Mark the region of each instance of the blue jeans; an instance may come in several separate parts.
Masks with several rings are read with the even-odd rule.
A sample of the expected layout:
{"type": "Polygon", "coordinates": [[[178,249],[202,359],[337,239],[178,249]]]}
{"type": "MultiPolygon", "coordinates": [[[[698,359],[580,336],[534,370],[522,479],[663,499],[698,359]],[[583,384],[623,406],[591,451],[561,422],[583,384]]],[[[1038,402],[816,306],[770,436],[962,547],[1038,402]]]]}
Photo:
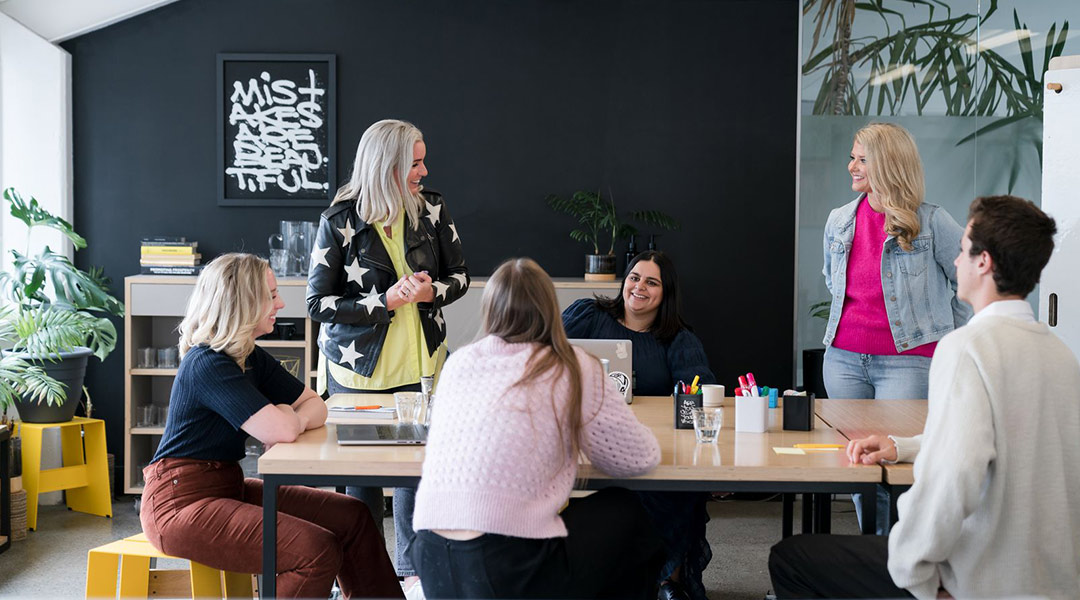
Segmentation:
{"type": "MultiPolygon", "coordinates": [[[[393,517],[396,536],[395,562],[397,575],[401,577],[407,577],[416,575],[408,549],[415,536],[412,524],[416,492],[415,488],[395,488],[393,498],[393,517]]],[[[383,491],[381,487],[368,487],[346,486],[346,494],[362,501],[369,509],[380,533],[384,535],[383,522],[385,512],[384,508],[383,491]]],[[[331,375],[327,372],[327,393],[379,393],[401,391],[420,391],[419,383],[399,387],[388,390],[357,390],[345,387],[335,381],[331,375]]]]}
{"type": "MultiPolygon", "coordinates": [[[[927,357],[908,355],[872,355],[856,353],[830,346],[826,350],[823,367],[823,379],[829,398],[860,399],[925,399],[928,395],[928,378],[931,359],[927,357]]],[[[879,535],[884,535],[888,530],[890,516],[888,496],[880,487],[877,493],[877,517],[876,530],[879,535]]],[[[862,524],[860,494],[853,494],[858,520],[862,524]]]]}

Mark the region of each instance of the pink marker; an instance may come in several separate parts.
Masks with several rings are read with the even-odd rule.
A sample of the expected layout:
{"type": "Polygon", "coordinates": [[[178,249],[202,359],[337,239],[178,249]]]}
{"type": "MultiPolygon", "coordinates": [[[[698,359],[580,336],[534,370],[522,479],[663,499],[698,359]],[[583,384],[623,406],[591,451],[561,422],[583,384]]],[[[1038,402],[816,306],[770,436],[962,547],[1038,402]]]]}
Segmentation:
{"type": "Polygon", "coordinates": [[[753,375],[753,374],[748,372],[746,376],[746,378],[748,382],[750,387],[756,388],[757,386],[756,381],[753,375]]]}
{"type": "Polygon", "coordinates": [[[749,387],[749,384],[745,376],[739,376],[738,378],[739,386],[741,389],[745,389],[749,387]]]}

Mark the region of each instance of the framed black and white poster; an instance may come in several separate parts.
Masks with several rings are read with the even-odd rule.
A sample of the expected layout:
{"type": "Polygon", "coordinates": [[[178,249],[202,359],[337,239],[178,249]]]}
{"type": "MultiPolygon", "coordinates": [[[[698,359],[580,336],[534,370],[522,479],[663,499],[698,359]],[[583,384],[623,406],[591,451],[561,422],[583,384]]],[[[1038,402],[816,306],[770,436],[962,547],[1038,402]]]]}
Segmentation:
{"type": "Polygon", "coordinates": [[[335,56],[331,54],[217,54],[218,206],[328,206],[336,189],[336,119],[335,56]]]}

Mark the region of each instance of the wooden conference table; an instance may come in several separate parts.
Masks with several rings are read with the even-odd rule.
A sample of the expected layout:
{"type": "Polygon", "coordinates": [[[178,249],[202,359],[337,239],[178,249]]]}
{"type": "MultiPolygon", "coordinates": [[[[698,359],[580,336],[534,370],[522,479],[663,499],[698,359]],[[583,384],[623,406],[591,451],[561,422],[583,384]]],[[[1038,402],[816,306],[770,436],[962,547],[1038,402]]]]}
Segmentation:
{"type": "MultiPolygon", "coordinates": [[[[877,400],[819,399],[815,401],[815,412],[818,417],[849,440],[862,438],[872,435],[894,435],[900,437],[912,437],[923,432],[928,410],[927,399],[897,400],[877,400]]],[[[914,483],[912,463],[883,465],[883,483],[889,492],[890,502],[891,524],[896,520],[896,499],[914,483]]]]}
{"type": "MultiPolygon", "coordinates": [[[[843,451],[808,452],[802,455],[776,454],[773,447],[791,448],[796,444],[845,444],[846,438],[820,421],[815,431],[782,431],[781,410],[771,409],[768,433],[735,433],[733,399],[725,399],[723,427],[717,444],[697,444],[692,430],[674,430],[674,414],[671,397],[636,397],[631,407],[639,420],[651,428],[661,445],[662,457],[658,467],[642,477],[612,478],[584,463],[578,469],[586,490],[617,486],[637,490],[674,491],[746,491],[780,493],[863,493],[863,512],[870,517],[864,521],[873,525],[876,516],[875,491],[882,478],[880,466],[851,465],[843,451]]],[[[263,478],[263,573],[276,573],[276,518],[279,485],[415,487],[419,480],[424,454],[423,446],[338,446],[336,439],[336,424],[331,420],[327,426],[303,433],[296,442],[277,444],[259,458],[258,469],[263,478]]],[[[362,404],[393,405],[391,395],[363,395],[362,404]]],[[[354,396],[336,395],[327,402],[332,405],[350,405],[362,401],[354,396]]],[[[263,576],[263,597],[276,597],[275,578],[263,576]]],[[[388,421],[367,421],[376,424],[388,421]]]]}

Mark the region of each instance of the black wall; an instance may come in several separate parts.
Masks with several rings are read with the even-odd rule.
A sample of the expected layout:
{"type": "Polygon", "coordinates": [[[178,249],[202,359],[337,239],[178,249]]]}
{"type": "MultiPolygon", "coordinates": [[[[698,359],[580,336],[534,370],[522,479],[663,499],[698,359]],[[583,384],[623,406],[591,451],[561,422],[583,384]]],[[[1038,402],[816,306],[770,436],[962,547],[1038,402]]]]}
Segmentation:
{"type": "MultiPolygon", "coordinates": [[[[581,276],[584,246],[567,238],[573,219],[553,213],[542,201],[547,194],[599,188],[609,191],[624,210],[661,209],[681,220],[682,230],[659,237],[659,247],[674,256],[682,278],[685,315],[705,344],[714,371],[730,389],[737,375],[751,369],[765,386],[791,385],[798,12],[798,1],[458,0],[438,3],[415,0],[184,0],[63,43],[73,59],[75,223],[90,245],[76,256],[79,266],[102,265],[122,298],[122,277],[138,272],[138,240],[147,234],[184,235],[199,241],[204,260],[233,249],[265,253],[266,239],[281,219],[318,219],[318,210],[220,207],[216,206],[215,60],[218,52],[334,53],[338,60],[338,179],[348,177],[356,142],[368,124],[387,116],[414,121],[424,132],[428,147],[429,187],[443,192],[458,226],[472,274],[487,275],[506,256],[529,255],[555,276],[581,276]]],[[[101,417],[107,419],[110,448],[118,454],[123,447],[123,353],[119,350],[91,370],[88,381],[101,417]]]]}

